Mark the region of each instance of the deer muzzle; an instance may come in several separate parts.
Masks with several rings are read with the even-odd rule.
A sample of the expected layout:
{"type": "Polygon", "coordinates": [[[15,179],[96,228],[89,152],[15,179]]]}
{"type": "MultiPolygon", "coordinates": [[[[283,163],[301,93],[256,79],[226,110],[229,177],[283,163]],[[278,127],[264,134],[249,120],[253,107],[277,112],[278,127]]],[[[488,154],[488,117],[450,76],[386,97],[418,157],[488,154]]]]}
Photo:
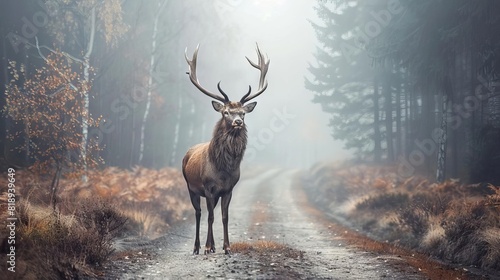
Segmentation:
{"type": "Polygon", "coordinates": [[[232,123],[233,128],[242,128],[244,123],[243,124],[243,120],[240,118],[235,118],[232,123]]]}

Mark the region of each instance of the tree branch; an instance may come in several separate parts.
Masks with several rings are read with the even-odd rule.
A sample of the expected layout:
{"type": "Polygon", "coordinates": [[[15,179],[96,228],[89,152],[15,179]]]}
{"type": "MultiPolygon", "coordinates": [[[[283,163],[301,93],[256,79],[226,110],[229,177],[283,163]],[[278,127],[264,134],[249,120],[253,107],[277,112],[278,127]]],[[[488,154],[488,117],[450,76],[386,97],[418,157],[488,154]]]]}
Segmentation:
{"type": "MultiPolygon", "coordinates": [[[[38,53],[43,60],[49,65],[53,67],[57,73],[67,81],[69,86],[76,91],[78,91],[78,88],[74,85],[73,84],[70,79],[65,76],[58,68],[53,65],[50,64],[48,60],[42,53],[39,44],[38,39],[35,35],[36,46],[38,53]]],[[[51,97],[55,95],[61,91],[63,89],[60,89],[55,92],[55,93],[48,95],[51,97]]],[[[45,47],[53,53],[57,53],[57,52],[47,47],[45,47]]]]}
{"type": "Polygon", "coordinates": [[[93,49],[95,33],[96,25],[96,10],[95,5],[92,9],[91,14],[91,24],[90,28],[91,28],[90,34],[89,45],[86,53],[84,57],[84,60],[88,60],[91,54],[93,49]]]}
{"type": "MultiPolygon", "coordinates": [[[[39,45],[37,36],[35,36],[36,43],[34,46],[32,43],[28,42],[25,42],[29,45],[33,47],[37,48],[39,55],[46,61],[47,61],[46,57],[41,53],[41,50],[42,48],[47,50],[53,53],[58,53],[58,52],[51,48],[47,46],[43,45],[39,45]]],[[[72,60],[81,63],[83,63],[83,60],[80,59],[73,56],[68,53],[61,51],[59,53],[72,60]]]]}

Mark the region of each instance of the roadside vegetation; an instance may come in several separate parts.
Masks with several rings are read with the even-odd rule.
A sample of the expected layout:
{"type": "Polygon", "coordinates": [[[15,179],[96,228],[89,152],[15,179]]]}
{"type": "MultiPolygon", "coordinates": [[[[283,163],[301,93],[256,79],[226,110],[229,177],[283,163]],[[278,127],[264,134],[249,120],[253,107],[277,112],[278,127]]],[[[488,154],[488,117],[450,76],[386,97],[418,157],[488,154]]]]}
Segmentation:
{"type": "Polygon", "coordinates": [[[464,266],[471,266],[492,271],[500,271],[500,187],[488,183],[466,184],[454,179],[449,179],[442,183],[434,183],[423,177],[415,176],[403,179],[397,176],[396,167],[379,167],[381,166],[328,164],[315,166],[306,179],[307,192],[311,201],[335,216],[337,220],[350,227],[361,231],[365,234],[380,241],[388,242],[421,252],[446,262],[464,266]]]}
{"type": "MultiPolygon", "coordinates": [[[[72,279],[84,276],[95,277],[99,275],[102,266],[120,246],[120,240],[133,236],[145,241],[155,238],[165,232],[169,225],[185,217],[185,213],[190,207],[179,170],[167,168],[160,170],[137,168],[126,170],[115,168],[107,168],[101,171],[89,171],[87,183],[70,177],[62,176],[54,210],[50,187],[51,179],[44,180],[27,170],[16,172],[16,245],[16,273],[11,273],[12,279],[72,279]]],[[[5,221],[7,217],[7,180],[5,175],[0,180],[1,218],[5,221]]],[[[1,250],[0,261],[5,262],[10,245],[7,243],[8,229],[4,227],[0,230],[1,250]]]]}

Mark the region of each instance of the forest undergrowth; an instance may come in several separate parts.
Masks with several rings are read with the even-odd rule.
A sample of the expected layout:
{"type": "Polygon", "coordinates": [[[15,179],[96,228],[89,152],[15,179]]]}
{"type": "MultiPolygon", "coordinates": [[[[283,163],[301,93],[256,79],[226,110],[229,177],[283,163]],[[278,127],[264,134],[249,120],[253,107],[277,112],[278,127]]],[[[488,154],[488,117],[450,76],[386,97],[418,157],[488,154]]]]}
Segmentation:
{"type": "MultiPolygon", "coordinates": [[[[27,170],[16,172],[16,244],[16,273],[12,273],[13,279],[72,279],[84,276],[93,278],[99,275],[100,268],[117,249],[117,240],[131,236],[138,236],[143,240],[153,239],[165,233],[171,224],[186,217],[186,212],[192,209],[186,193],[184,180],[179,170],[170,168],[155,170],[137,167],[130,170],[109,167],[101,171],[89,171],[87,183],[71,177],[61,179],[55,210],[51,204],[50,189],[50,178],[39,179],[27,170]]],[[[2,175],[0,181],[1,219],[7,221],[7,177],[2,175]]],[[[7,238],[9,233],[5,226],[0,230],[1,250],[0,261],[5,263],[10,245],[7,238]]]]}
{"type": "Polygon", "coordinates": [[[470,266],[496,272],[500,271],[500,187],[486,183],[466,184],[456,179],[450,179],[442,183],[435,183],[424,177],[414,176],[403,179],[397,176],[397,167],[337,164],[322,164],[312,168],[309,174],[304,180],[310,200],[332,214],[341,222],[379,241],[387,242],[421,252],[445,262],[464,266],[470,266]]]}

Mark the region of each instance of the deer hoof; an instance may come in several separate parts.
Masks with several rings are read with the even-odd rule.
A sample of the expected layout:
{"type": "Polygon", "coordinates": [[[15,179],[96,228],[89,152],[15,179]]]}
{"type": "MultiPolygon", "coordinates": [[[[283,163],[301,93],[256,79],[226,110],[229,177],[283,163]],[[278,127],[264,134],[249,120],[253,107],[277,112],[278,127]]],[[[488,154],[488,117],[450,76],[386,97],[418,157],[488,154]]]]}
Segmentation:
{"type": "Polygon", "coordinates": [[[198,255],[199,253],[199,248],[195,248],[193,251],[193,255],[198,255]]]}
{"type": "Polygon", "coordinates": [[[215,249],[213,248],[206,247],[204,253],[206,255],[211,253],[215,253],[215,249]]]}
{"type": "Polygon", "coordinates": [[[231,251],[230,248],[226,248],[225,250],[225,254],[227,255],[231,255],[231,251]]]}

